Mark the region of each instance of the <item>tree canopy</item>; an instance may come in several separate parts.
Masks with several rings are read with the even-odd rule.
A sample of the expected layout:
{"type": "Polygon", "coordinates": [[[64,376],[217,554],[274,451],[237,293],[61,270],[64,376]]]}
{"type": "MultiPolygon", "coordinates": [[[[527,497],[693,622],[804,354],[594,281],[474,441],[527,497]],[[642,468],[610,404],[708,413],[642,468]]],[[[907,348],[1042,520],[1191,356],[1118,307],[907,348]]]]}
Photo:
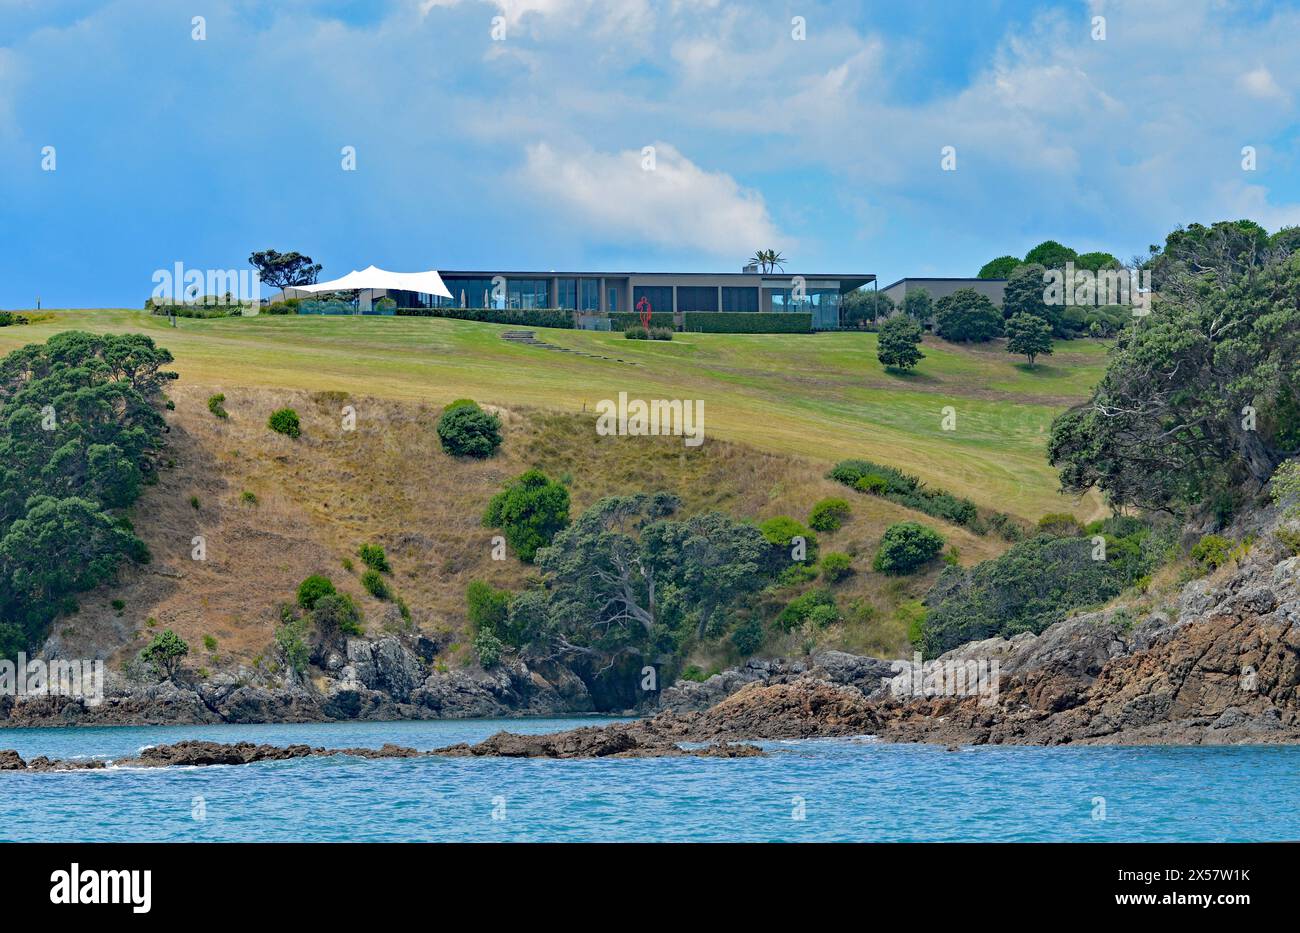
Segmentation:
{"type": "Polygon", "coordinates": [[[13,352],[0,361],[0,655],[8,655],[40,642],[50,621],[69,604],[71,595],[110,581],[122,559],[148,560],[148,552],[121,516],[112,513],[131,505],[154,472],[153,456],[167,427],[157,408],[162,386],[177,375],[163,368],[173,357],[143,334],[97,335],[69,331],[13,352]]]}
{"type": "Polygon", "coordinates": [[[1050,325],[1042,319],[1030,314],[1021,313],[1013,316],[1006,322],[1005,329],[1007,338],[1007,352],[1026,356],[1032,367],[1038,355],[1049,355],[1053,352],[1052,333],[1050,325]]]}
{"type": "Polygon", "coordinates": [[[314,284],[322,268],[320,264],[313,263],[311,258],[294,251],[283,253],[270,249],[252,253],[249,258],[249,263],[257,269],[262,282],[273,288],[282,289],[298,286],[314,284]]]}
{"type": "Polygon", "coordinates": [[[905,370],[913,368],[925,355],[919,348],[922,338],[921,326],[912,318],[904,314],[898,314],[886,320],[879,330],[877,356],[880,363],[887,367],[905,370]]]}
{"type": "Polygon", "coordinates": [[[1259,490],[1280,461],[1300,449],[1300,306],[1300,257],[1259,266],[1250,245],[1261,242],[1248,226],[1218,224],[1197,230],[1193,237],[1207,248],[1184,252],[1190,228],[1174,237],[1166,289],[1150,314],[1120,334],[1102,379],[1089,400],[1055,419],[1049,443],[1049,459],[1060,471],[1063,488],[1076,493],[1098,487],[1116,504],[1175,511],[1204,502],[1226,503],[1259,490]]]}
{"type": "Polygon", "coordinates": [[[938,300],[936,307],[939,334],[946,340],[954,342],[985,342],[1001,334],[1002,314],[987,297],[978,293],[972,288],[963,288],[938,300]]]}

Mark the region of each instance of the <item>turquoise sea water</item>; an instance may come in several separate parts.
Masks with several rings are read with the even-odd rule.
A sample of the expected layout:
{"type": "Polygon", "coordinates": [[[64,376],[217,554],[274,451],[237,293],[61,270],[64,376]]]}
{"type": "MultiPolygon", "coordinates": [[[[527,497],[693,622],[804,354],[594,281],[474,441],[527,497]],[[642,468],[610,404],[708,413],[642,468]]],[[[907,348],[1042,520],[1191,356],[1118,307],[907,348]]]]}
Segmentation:
{"type": "MultiPolygon", "coordinates": [[[[1300,840],[1300,747],[1176,748],[972,748],[951,752],[938,747],[889,745],[860,739],[767,743],[767,758],[596,760],[429,759],[368,761],[341,757],[230,767],[39,774],[0,773],[0,839],[8,841],[795,841],[1241,841],[1300,840]]],[[[425,749],[483,738],[499,729],[545,733],[598,719],[21,730],[0,730],[0,748],[16,748],[23,757],[121,756],[181,739],[373,747],[389,742],[425,749]]]]}

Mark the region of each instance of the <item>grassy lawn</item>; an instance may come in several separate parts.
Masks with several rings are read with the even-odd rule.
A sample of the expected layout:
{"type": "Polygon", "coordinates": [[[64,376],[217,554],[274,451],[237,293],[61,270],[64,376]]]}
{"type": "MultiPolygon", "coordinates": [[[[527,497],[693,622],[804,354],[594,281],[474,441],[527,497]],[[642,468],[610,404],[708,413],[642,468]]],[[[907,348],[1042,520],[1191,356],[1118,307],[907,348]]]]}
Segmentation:
{"type": "Polygon", "coordinates": [[[164,318],[129,310],[59,311],[30,325],[0,329],[0,353],[68,329],[148,333],[173,353],[185,384],[220,389],[237,387],[330,390],[440,404],[463,396],[502,406],[525,405],[578,413],[625,390],[632,398],[703,398],[708,435],[827,462],[855,455],[892,464],[983,505],[1034,519],[1048,511],[1067,510],[1085,518],[1098,512],[1097,501],[1074,502],[1057,495],[1055,473],[1043,459],[1049,422],[1062,409],[1085,396],[1104,368],[1105,347],[1092,341],[1058,342],[1056,353],[1031,368],[996,344],[968,350],[927,338],[919,371],[905,376],[886,372],[875,359],[876,341],[873,334],[767,335],[678,334],[672,342],[630,341],[617,334],[542,329],[537,336],[558,346],[626,361],[603,360],[508,343],[498,338],[503,326],[428,318],[262,316],[250,319],[180,320],[174,330],[164,318]],[[956,409],[957,430],[940,430],[943,407],[956,409]]]}

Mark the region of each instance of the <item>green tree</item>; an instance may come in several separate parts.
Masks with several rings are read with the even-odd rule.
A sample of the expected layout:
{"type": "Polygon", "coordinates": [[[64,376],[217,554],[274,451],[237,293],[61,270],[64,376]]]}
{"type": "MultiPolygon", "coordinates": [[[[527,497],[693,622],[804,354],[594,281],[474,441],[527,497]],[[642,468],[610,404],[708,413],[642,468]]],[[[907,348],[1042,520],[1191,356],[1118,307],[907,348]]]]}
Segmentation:
{"type": "Polygon", "coordinates": [[[934,312],[934,303],[929,293],[926,289],[918,287],[907,291],[900,305],[902,312],[923,326],[929,320],[934,312]]]}
{"type": "Polygon", "coordinates": [[[341,636],[362,637],[364,633],[362,613],[348,593],[329,593],[319,597],[315,602],[310,612],[311,618],[322,639],[327,642],[331,642],[341,636]]]}
{"type": "Polygon", "coordinates": [[[1006,279],[1022,261],[1013,256],[1005,255],[989,261],[978,271],[978,279],[1006,279]]]}
{"type": "Polygon", "coordinates": [[[283,289],[297,286],[314,284],[322,268],[320,264],[313,263],[311,258],[294,251],[282,254],[274,250],[265,250],[252,253],[249,258],[249,263],[257,269],[262,282],[275,289],[283,289]]]}
{"type": "Polygon", "coordinates": [[[1169,234],[1163,247],[1151,246],[1152,255],[1148,262],[1153,289],[1163,295],[1180,282],[1193,289],[1196,281],[1213,284],[1222,290],[1249,271],[1265,265],[1273,258],[1267,231],[1257,223],[1247,220],[1215,222],[1208,227],[1196,223],[1178,229],[1169,234]]]}
{"type": "Polygon", "coordinates": [[[972,288],[962,288],[936,302],[939,334],[946,340],[953,342],[985,342],[1001,335],[1002,314],[986,296],[981,295],[972,288]]]}
{"type": "Polygon", "coordinates": [[[466,599],[467,617],[474,632],[488,631],[519,648],[523,642],[518,641],[516,633],[511,632],[508,624],[511,593],[506,590],[498,590],[483,580],[472,580],[466,588],[466,599]]]}
{"type": "Polygon", "coordinates": [[[909,370],[926,356],[919,348],[922,338],[921,326],[911,316],[900,314],[889,318],[881,327],[878,334],[877,358],[885,367],[909,370]]]}
{"type": "Polygon", "coordinates": [[[1046,240],[1034,247],[1026,254],[1024,262],[1028,264],[1037,264],[1049,269],[1064,269],[1066,263],[1075,261],[1078,257],[1076,251],[1053,240],[1046,240]]]}
{"type": "Polygon", "coordinates": [[[1037,356],[1053,354],[1052,330],[1047,321],[1031,314],[1020,313],[1015,315],[1006,322],[1007,350],[1010,353],[1025,355],[1032,367],[1037,356]]]}
{"type": "Polygon", "coordinates": [[[570,502],[569,490],[562,484],[551,480],[539,469],[530,469],[511,482],[490,500],[482,521],[486,527],[502,529],[507,542],[523,561],[532,563],[538,549],[550,544],[555,535],[568,525],[570,502]]]}
{"type": "Polygon", "coordinates": [[[301,436],[301,429],[299,416],[294,409],[288,407],[279,409],[272,413],[268,419],[268,427],[275,432],[295,439],[301,436]]]}
{"type": "Polygon", "coordinates": [[[150,643],[141,652],[141,660],[150,665],[160,677],[170,680],[178,673],[182,659],[189,654],[189,645],[172,630],[168,629],[154,637],[150,643]]]}
{"type": "Polygon", "coordinates": [[[1060,472],[1063,489],[1078,493],[1099,487],[1113,503],[1172,511],[1257,493],[1283,459],[1300,451],[1300,312],[1294,297],[1300,290],[1300,269],[1288,261],[1242,271],[1224,281],[1217,272],[1184,273],[1147,318],[1120,333],[1109,357],[1106,371],[1089,400],[1055,419],[1048,445],[1049,459],[1060,472]]]}
{"type": "Polygon", "coordinates": [[[448,405],[441,415],[436,428],[443,450],[450,455],[483,458],[489,457],[495,453],[502,441],[500,430],[501,423],[498,417],[481,409],[476,403],[470,400],[457,400],[448,405]]]}
{"type": "Polygon", "coordinates": [[[177,376],[164,368],[173,357],[144,335],[95,335],[76,331],[56,334],[45,343],[25,346],[0,359],[0,621],[0,657],[37,645],[58,613],[75,607],[72,594],[112,581],[117,567],[125,560],[146,561],[149,553],[124,517],[113,513],[134,504],[144,483],[156,476],[156,455],[167,427],[160,412],[163,385],[177,376]]]}
{"type": "Polygon", "coordinates": [[[895,309],[894,303],[888,295],[877,290],[858,289],[845,294],[841,304],[841,316],[844,326],[853,327],[860,327],[867,323],[873,322],[891,315],[895,309]]]}
{"type": "Polygon", "coordinates": [[[1063,308],[1057,305],[1048,305],[1046,299],[1047,283],[1045,277],[1046,270],[1039,264],[1026,264],[1017,268],[1008,279],[1003,299],[1002,314],[1006,320],[1018,314],[1029,314],[1040,318],[1048,323],[1054,336],[1064,339],[1070,335],[1062,314],[1063,308]]]}
{"type": "Polygon", "coordinates": [[[873,570],[893,575],[901,575],[915,572],[938,555],[945,544],[943,536],[932,529],[917,522],[906,521],[893,524],[886,529],[873,562],[873,570]]]}
{"type": "Polygon", "coordinates": [[[852,513],[848,502],[844,498],[832,497],[820,500],[813,506],[809,516],[809,526],[818,531],[833,532],[839,529],[852,513]]]}
{"type": "Polygon", "coordinates": [[[1078,255],[1075,261],[1076,268],[1095,272],[1107,269],[1122,269],[1122,263],[1110,253],[1097,251],[1078,255]]]}
{"type": "Polygon", "coordinates": [[[328,578],[322,575],[311,575],[302,581],[297,590],[297,602],[299,606],[308,611],[312,610],[320,598],[329,595],[333,595],[336,591],[334,586],[328,578]]]}

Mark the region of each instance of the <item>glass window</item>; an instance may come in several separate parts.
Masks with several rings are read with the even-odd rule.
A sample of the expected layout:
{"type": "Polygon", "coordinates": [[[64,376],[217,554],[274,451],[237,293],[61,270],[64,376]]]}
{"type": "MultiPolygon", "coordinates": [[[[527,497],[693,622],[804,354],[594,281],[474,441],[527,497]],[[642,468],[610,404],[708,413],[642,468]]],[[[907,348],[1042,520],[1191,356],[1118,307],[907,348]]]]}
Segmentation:
{"type": "Polygon", "coordinates": [[[577,309],[577,280],[570,278],[559,278],[556,283],[557,290],[556,303],[554,307],[562,309],[573,310],[577,309]]]}
{"type": "Polygon", "coordinates": [[[609,286],[607,289],[607,312],[617,313],[619,310],[619,304],[618,297],[620,289],[616,286],[609,286]]]}
{"type": "Polygon", "coordinates": [[[549,280],[544,279],[507,279],[507,307],[513,309],[535,309],[552,307],[548,303],[549,280]]]}
{"type": "Polygon", "coordinates": [[[579,305],[579,310],[586,311],[599,311],[599,288],[600,284],[598,279],[582,279],[580,284],[579,305]]]}
{"type": "Polygon", "coordinates": [[[715,312],[719,310],[718,303],[718,288],[713,286],[677,286],[677,310],[683,312],[715,312]]]}
{"type": "Polygon", "coordinates": [[[727,312],[759,312],[759,290],[755,287],[731,287],[723,286],[722,291],[722,311],[727,312]]]}
{"type": "Polygon", "coordinates": [[[651,312],[671,314],[673,310],[673,288],[669,286],[634,286],[633,309],[634,313],[640,313],[640,307],[643,299],[648,300],[651,312]]]}
{"type": "Polygon", "coordinates": [[[449,277],[444,279],[444,283],[452,295],[451,299],[439,297],[435,299],[437,307],[462,307],[478,309],[491,307],[491,278],[482,278],[449,277]]]}

